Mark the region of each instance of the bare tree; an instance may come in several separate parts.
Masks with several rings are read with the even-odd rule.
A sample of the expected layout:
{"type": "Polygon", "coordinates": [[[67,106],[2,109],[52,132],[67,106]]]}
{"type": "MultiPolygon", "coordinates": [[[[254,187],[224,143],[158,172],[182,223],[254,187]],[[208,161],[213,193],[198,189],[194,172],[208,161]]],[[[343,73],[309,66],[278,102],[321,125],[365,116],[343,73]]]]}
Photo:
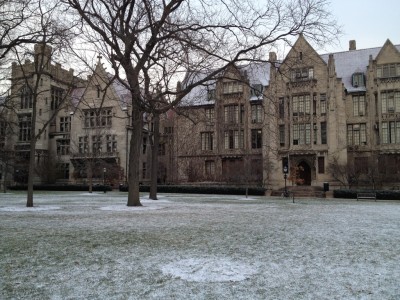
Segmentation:
{"type": "Polygon", "coordinates": [[[348,163],[347,164],[343,164],[339,163],[337,157],[333,157],[331,162],[330,162],[328,166],[328,170],[331,174],[333,178],[339,182],[342,185],[346,187],[350,188],[358,182],[358,177],[361,175],[355,170],[354,166],[348,163]]]}
{"type": "Polygon", "coordinates": [[[31,13],[27,26],[29,30],[27,35],[34,34],[35,38],[30,40],[30,42],[39,42],[35,46],[35,51],[32,53],[29,43],[20,43],[11,49],[14,60],[12,67],[12,82],[11,103],[16,104],[15,107],[20,105],[29,110],[29,114],[27,114],[18,122],[20,137],[24,136],[24,140],[29,143],[29,150],[27,207],[33,207],[33,183],[35,171],[35,164],[36,144],[38,140],[47,133],[47,127],[54,121],[57,114],[65,105],[72,87],[76,78],[73,74],[72,70],[68,71],[63,70],[63,85],[65,89],[58,89],[56,93],[51,97],[51,106],[44,106],[45,96],[54,93],[43,86],[43,79],[50,74],[52,74],[53,69],[59,68],[61,73],[61,67],[51,65],[51,61],[55,54],[65,47],[72,37],[68,26],[64,26],[61,16],[59,12],[57,3],[52,1],[38,0],[29,3],[29,6],[25,8],[31,13]],[[21,130],[21,126],[25,126],[25,131],[21,130]]]}
{"type": "Polygon", "coordinates": [[[130,152],[128,206],[140,206],[139,191],[139,156],[143,117],[143,113],[156,110],[162,112],[174,106],[195,87],[206,82],[218,75],[229,66],[240,61],[257,60],[264,58],[263,48],[275,47],[280,41],[289,42],[292,36],[302,33],[317,42],[323,43],[332,39],[339,32],[327,9],[327,1],[321,0],[268,1],[261,3],[249,0],[245,1],[230,0],[226,1],[215,1],[203,0],[193,1],[173,0],[166,2],[151,0],[132,1],[128,0],[113,1],[89,0],[62,0],[76,11],[82,20],[86,38],[100,48],[109,59],[117,77],[123,82],[130,91],[132,98],[132,132],[130,152]],[[187,74],[182,84],[176,85],[177,81],[181,80],[183,74],[187,74]],[[198,72],[207,72],[206,76],[198,77],[198,72]],[[159,104],[155,109],[153,103],[159,104]]]}

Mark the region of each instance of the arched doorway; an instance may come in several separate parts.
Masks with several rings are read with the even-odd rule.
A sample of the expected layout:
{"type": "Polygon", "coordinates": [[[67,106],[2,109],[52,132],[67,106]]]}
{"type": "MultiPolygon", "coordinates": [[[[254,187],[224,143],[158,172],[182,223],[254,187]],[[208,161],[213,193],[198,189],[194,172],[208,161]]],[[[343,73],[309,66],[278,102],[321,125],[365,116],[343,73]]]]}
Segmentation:
{"type": "Polygon", "coordinates": [[[301,185],[311,185],[311,169],[308,163],[304,161],[301,161],[298,165],[299,175],[299,179],[303,180],[302,181],[301,185]]]}

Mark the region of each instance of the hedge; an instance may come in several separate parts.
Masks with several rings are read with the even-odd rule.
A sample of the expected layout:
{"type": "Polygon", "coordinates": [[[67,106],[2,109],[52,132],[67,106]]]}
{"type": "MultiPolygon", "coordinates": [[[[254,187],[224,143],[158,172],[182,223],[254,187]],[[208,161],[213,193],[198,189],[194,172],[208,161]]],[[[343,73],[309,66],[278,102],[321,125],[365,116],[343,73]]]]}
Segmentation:
{"type": "MultiPolygon", "coordinates": [[[[75,185],[71,184],[67,185],[48,185],[42,184],[44,185],[34,185],[33,188],[34,190],[53,191],[89,191],[89,186],[87,185],[75,185]]],[[[95,191],[112,191],[112,187],[108,185],[93,185],[92,190],[95,191]]],[[[9,186],[8,189],[11,190],[27,190],[27,186],[25,185],[17,185],[15,186],[9,186]]]]}
{"type": "Polygon", "coordinates": [[[357,199],[357,193],[364,193],[369,192],[376,193],[376,198],[380,200],[400,200],[400,191],[396,190],[359,190],[351,189],[353,190],[345,189],[341,189],[339,190],[334,190],[333,193],[334,198],[340,198],[357,199]]]}
{"type": "MultiPolygon", "coordinates": [[[[168,193],[180,193],[203,194],[214,194],[237,195],[246,195],[246,188],[242,187],[220,186],[195,186],[173,185],[157,185],[157,192],[168,193]]],[[[261,196],[265,194],[265,189],[263,188],[252,187],[248,189],[248,195],[261,195],[261,196]]],[[[141,185],[140,188],[140,192],[149,192],[150,188],[149,186],[141,185]]],[[[125,185],[121,185],[119,188],[120,191],[124,192],[128,191],[128,187],[125,185]]]]}

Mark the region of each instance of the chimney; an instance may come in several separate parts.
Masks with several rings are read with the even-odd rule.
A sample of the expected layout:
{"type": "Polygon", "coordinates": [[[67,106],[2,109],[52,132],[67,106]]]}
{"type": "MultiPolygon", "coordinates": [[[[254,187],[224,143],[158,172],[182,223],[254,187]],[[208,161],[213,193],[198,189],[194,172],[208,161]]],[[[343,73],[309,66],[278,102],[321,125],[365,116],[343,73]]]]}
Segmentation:
{"type": "Polygon", "coordinates": [[[349,50],[352,51],[352,50],[356,50],[356,41],[354,40],[350,40],[349,43],[349,50]]]}
{"type": "Polygon", "coordinates": [[[269,61],[272,62],[276,62],[277,60],[277,56],[275,52],[269,52],[269,61]]]}

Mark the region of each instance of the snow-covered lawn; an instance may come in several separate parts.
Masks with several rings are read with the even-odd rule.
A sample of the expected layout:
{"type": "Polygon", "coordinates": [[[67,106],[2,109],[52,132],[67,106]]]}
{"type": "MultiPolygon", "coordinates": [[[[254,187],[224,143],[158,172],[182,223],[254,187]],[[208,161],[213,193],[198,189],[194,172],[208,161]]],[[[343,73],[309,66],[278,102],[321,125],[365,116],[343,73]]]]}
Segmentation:
{"type": "Polygon", "coordinates": [[[52,193],[36,192],[34,198],[35,208],[25,208],[26,196],[22,193],[0,194],[0,299],[400,299],[400,201],[373,201],[299,199],[296,204],[280,198],[207,195],[161,194],[158,201],[147,200],[147,195],[143,195],[141,208],[126,207],[127,194],[117,192],[88,194],[80,192],[70,193],[62,192],[52,193]]]}

